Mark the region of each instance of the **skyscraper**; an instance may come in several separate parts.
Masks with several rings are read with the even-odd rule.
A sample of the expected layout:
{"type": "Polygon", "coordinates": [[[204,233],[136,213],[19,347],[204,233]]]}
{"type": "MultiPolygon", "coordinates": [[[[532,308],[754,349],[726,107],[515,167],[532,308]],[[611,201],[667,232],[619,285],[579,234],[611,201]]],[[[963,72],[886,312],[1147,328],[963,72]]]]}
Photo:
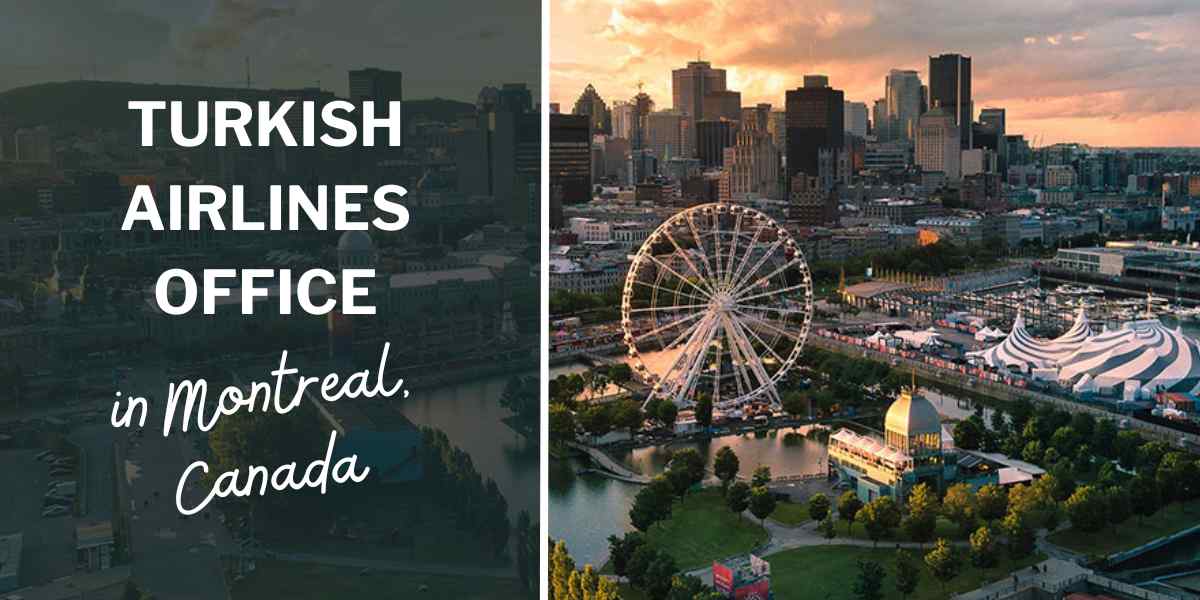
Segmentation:
{"type": "Polygon", "coordinates": [[[722,174],[719,184],[719,199],[726,202],[749,198],[779,199],[779,154],[772,144],[769,135],[762,131],[750,129],[744,127],[737,133],[736,144],[724,149],[722,174]]]}
{"type": "MultiPolygon", "coordinates": [[[[797,88],[786,92],[786,149],[787,180],[792,180],[797,173],[804,173],[811,177],[818,177],[822,186],[827,189],[831,188],[838,177],[835,167],[831,172],[830,165],[838,165],[837,157],[844,149],[844,92],[826,86],[797,88]],[[825,151],[834,159],[822,161],[821,152],[825,151]],[[821,169],[823,162],[827,167],[821,169]]],[[[806,77],[806,82],[819,83],[819,79],[806,77]]]]}
{"type": "Polygon", "coordinates": [[[646,177],[652,174],[646,166],[648,157],[653,159],[653,154],[647,151],[647,117],[654,111],[654,102],[647,93],[639,92],[631,101],[633,108],[631,127],[631,157],[633,164],[630,173],[633,183],[640,183],[646,177]]]}
{"type": "Polygon", "coordinates": [[[687,142],[691,148],[696,148],[696,122],[704,118],[704,109],[703,104],[705,95],[711,92],[726,91],[726,70],[712,68],[708,61],[691,61],[686,67],[672,71],[672,98],[673,108],[684,115],[687,132],[687,142]]]}
{"type": "Polygon", "coordinates": [[[549,184],[553,195],[558,196],[563,204],[585,203],[591,199],[591,137],[588,117],[583,115],[550,114],[549,119],[549,184]]]}
{"type": "Polygon", "coordinates": [[[885,78],[885,99],[889,121],[887,128],[887,138],[880,141],[893,141],[898,140],[913,142],[917,120],[923,111],[922,95],[921,90],[922,86],[918,73],[912,70],[892,69],[885,78]]]}
{"type": "Polygon", "coordinates": [[[698,141],[697,150],[697,155],[704,167],[717,167],[722,166],[724,158],[724,150],[736,143],[737,121],[720,120],[712,121],[698,121],[696,129],[698,141]]]}
{"type": "MultiPolygon", "coordinates": [[[[348,72],[348,87],[351,101],[356,102],[370,100],[376,103],[376,115],[387,114],[386,105],[379,104],[394,101],[403,101],[402,72],[373,68],[356,69],[348,72]]],[[[403,145],[403,130],[400,137],[403,145]]]]}
{"type": "Polygon", "coordinates": [[[741,96],[740,92],[728,90],[712,91],[705,94],[702,101],[702,109],[701,120],[717,120],[722,119],[737,121],[741,119],[741,96]]]}
{"type": "Polygon", "coordinates": [[[847,134],[851,134],[860,138],[865,138],[868,127],[868,113],[867,104],[860,102],[854,102],[846,101],[844,104],[844,129],[847,134]]]}
{"type": "Polygon", "coordinates": [[[942,172],[947,180],[953,181],[961,178],[961,157],[962,151],[959,145],[960,135],[952,113],[944,107],[933,109],[921,116],[918,122],[914,161],[925,172],[942,172]]]}
{"type": "Polygon", "coordinates": [[[571,114],[588,116],[593,132],[607,134],[612,133],[612,117],[607,105],[592,85],[588,84],[575,103],[571,114]]]}
{"type": "Polygon", "coordinates": [[[767,103],[760,103],[752,107],[742,107],[741,112],[740,125],[742,129],[755,131],[768,132],[770,126],[771,104],[767,103]]]}
{"type": "Polygon", "coordinates": [[[645,146],[647,150],[652,152],[660,164],[672,158],[680,156],[683,148],[682,137],[684,130],[681,123],[683,118],[681,114],[674,110],[653,112],[645,117],[646,128],[645,137],[645,146]]]}
{"type": "Polygon", "coordinates": [[[954,118],[954,122],[960,133],[960,143],[962,150],[973,147],[971,123],[973,119],[973,104],[971,92],[971,58],[958,54],[944,54],[929,57],[929,109],[942,107],[954,118]]]}
{"type": "Polygon", "coordinates": [[[980,112],[979,122],[992,128],[997,136],[1002,137],[1006,134],[1006,112],[1004,108],[983,108],[980,112]]]}

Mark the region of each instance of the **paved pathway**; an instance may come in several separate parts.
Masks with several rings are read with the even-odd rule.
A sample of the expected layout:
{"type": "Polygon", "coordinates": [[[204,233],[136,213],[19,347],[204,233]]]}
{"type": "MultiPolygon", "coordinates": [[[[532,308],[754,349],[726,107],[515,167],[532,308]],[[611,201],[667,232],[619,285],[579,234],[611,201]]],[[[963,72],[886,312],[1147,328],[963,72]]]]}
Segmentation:
{"type": "Polygon", "coordinates": [[[493,568],[465,566],[363,558],[346,556],[299,553],[278,553],[271,551],[259,553],[259,556],[276,560],[293,562],[310,563],[353,568],[437,575],[510,579],[517,579],[515,569],[510,567],[499,567],[493,568]]]}
{"type": "Polygon", "coordinates": [[[594,463],[603,469],[607,474],[624,481],[637,484],[646,484],[650,482],[650,478],[645,475],[632,471],[609,456],[602,450],[586,445],[570,442],[569,446],[577,450],[587,453],[594,463]]]}

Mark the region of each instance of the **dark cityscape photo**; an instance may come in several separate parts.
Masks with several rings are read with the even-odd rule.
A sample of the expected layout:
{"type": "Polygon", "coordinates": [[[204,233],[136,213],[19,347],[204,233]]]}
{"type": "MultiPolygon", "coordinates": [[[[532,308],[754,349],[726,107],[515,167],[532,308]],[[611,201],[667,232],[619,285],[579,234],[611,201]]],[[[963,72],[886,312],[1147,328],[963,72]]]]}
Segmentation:
{"type": "Polygon", "coordinates": [[[539,456],[541,8],[539,3],[252,0],[53,2],[18,0],[0,5],[0,479],[0,598],[25,600],[120,599],[536,598],[539,585],[539,456]],[[325,110],[350,105],[359,136],[352,144],[328,145],[321,136],[340,134],[325,110]],[[367,104],[400,119],[397,132],[376,128],[370,144],[360,117],[367,104]],[[164,227],[145,217],[125,226],[136,194],[153,197],[164,227]],[[231,103],[246,107],[247,144],[225,129],[231,103]],[[168,397],[173,386],[204,381],[200,407],[168,397]],[[113,426],[138,396],[148,408],[142,425],[113,426]],[[190,193],[218,191],[227,201],[203,213],[190,193]],[[133,103],[163,103],[149,128],[133,103]],[[356,315],[345,292],[353,284],[362,294],[354,301],[374,311],[356,315]],[[192,310],[174,311],[189,300],[188,280],[200,286],[192,310]],[[350,459],[366,478],[346,479],[350,459]],[[378,387],[394,394],[345,393],[378,387]],[[226,293],[212,295],[211,273],[226,293]],[[206,133],[198,145],[180,139],[206,133]]]}
{"type": "Polygon", "coordinates": [[[700,599],[992,600],[1200,598],[1200,195],[1200,6],[1193,2],[961,2],[549,0],[549,318],[549,358],[549,598],[700,599]]]}

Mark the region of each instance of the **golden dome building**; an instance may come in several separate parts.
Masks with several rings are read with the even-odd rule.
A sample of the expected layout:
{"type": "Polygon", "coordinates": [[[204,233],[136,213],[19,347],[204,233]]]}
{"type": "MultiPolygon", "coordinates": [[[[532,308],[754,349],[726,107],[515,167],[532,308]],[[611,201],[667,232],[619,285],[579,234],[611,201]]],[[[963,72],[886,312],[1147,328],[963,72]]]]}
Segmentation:
{"type": "Polygon", "coordinates": [[[828,451],[829,468],[865,502],[884,496],[891,496],[902,501],[913,486],[924,481],[936,489],[941,489],[946,478],[943,452],[941,418],[934,406],[913,387],[902,391],[888,409],[884,422],[885,433],[882,439],[874,435],[857,433],[847,428],[841,429],[830,436],[828,451]]]}

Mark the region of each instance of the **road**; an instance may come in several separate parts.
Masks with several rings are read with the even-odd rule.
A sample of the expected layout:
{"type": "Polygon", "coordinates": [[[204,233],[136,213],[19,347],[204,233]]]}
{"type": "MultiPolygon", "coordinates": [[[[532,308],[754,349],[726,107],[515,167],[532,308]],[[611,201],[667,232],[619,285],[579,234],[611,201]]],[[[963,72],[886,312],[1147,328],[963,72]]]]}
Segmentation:
{"type": "MultiPolygon", "coordinates": [[[[219,600],[228,598],[220,555],[234,551],[235,544],[218,518],[218,510],[209,507],[199,514],[183,519],[175,505],[175,492],[180,476],[188,465],[197,458],[193,440],[195,435],[175,431],[168,437],[162,437],[162,405],[166,395],[167,381],[163,368],[156,366],[143,366],[134,370],[123,387],[131,394],[153,395],[154,399],[140,443],[128,446],[124,475],[132,507],[130,519],[134,576],[144,590],[158,597],[185,600],[219,600]]],[[[203,498],[204,491],[194,487],[184,494],[185,505],[194,506],[203,498]]],[[[126,432],[118,432],[117,436],[126,437],[126,432]]]]}

